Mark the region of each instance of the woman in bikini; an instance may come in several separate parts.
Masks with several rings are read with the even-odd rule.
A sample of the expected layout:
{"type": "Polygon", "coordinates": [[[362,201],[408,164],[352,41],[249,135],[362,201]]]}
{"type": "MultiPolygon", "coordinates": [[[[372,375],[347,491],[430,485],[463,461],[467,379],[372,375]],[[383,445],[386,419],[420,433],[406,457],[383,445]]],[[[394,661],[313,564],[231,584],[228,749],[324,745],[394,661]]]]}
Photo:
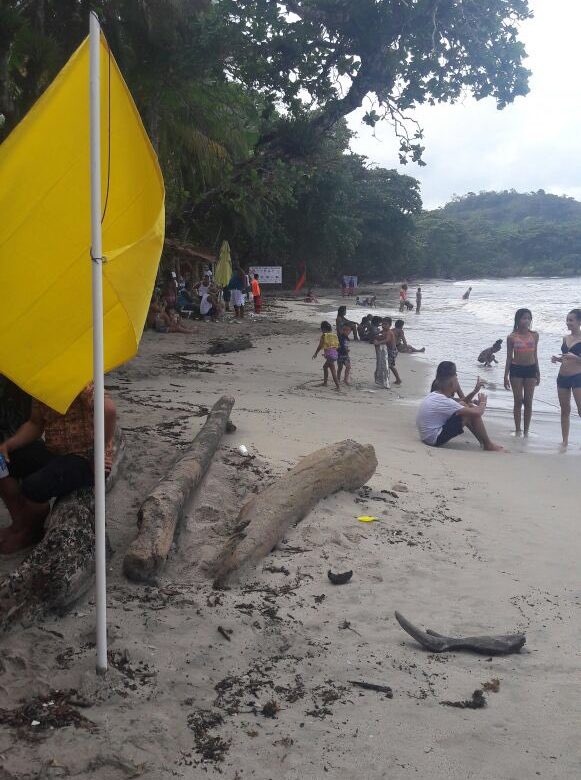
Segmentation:
{"type": "Polygon", "coordinates": [[[565,449],[568,445],[571,405],[571,393],[575,401],[579,415],[581,416],[581,309],[574,309],[567,315],[566,324],[571,334],[564,337],[561,349],[562,354],[558,356],[552,356],[552,362],[561,364],[557,379],[558,395],[561,411],[562,445],[565,449]]]}
{"type": "Polygon", "coordinates": [[[524,437],[528,436],[532,412],[532,405],[535,387],[540,383],[540,374],[537,354],[539,337],[537,332],[531,330],[532,314],[529,309],[523,308],[516,311],[513,331],[507,338],[507,355],[505,369],[504,386],[508,391],[512,388],[514,399],[515,436],[521,436],[521,413],[524,405],[524,437]]]}

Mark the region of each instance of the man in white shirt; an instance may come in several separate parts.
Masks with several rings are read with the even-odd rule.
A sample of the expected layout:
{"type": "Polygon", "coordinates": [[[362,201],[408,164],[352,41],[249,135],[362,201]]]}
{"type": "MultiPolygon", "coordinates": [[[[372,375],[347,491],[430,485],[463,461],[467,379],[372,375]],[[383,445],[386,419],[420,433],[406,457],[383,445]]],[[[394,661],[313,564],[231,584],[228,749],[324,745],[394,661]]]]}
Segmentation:
{"type": "Polygon", "coordinates": [[[432,392],[421,402],[416,419],[416,424],[422,441],[431,446],[442,446],[455,437],[462,434],[465,426],[472,432],[485,451],[502,451],[502,447],[493,443],[490,439],[482,420],[486,408],[487,398],[482,392],[478,396],[478,404],[471,404],[471,394],[461,402],[454,400],[453,396],[458,392],[458,378],[455,364],[449,361],[445,361],[439,364],[435,380],[432,386],[432,392]]]}

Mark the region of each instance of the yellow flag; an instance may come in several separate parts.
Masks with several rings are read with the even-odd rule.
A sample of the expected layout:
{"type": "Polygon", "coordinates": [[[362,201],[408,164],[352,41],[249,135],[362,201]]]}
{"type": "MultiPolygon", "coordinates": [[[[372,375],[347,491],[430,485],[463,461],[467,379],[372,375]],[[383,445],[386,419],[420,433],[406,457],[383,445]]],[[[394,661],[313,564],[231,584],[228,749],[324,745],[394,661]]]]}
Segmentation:
{"type": "MultiPolygon", "coordinates": [[[[46,91],[0,148],[0,371],[27,392],[62,413],[92,377],[92,344],[89,108],[89,39],[85,40],[46,91]]],[[[144,326],[164,239],[164,187],[160,168],[129,91],[115,61],[101,37],[101,140],[103,225],[103,246],[107,261],[103,267],[104,342],[105,370],[109,370],[135,356],[144,326]]]]}

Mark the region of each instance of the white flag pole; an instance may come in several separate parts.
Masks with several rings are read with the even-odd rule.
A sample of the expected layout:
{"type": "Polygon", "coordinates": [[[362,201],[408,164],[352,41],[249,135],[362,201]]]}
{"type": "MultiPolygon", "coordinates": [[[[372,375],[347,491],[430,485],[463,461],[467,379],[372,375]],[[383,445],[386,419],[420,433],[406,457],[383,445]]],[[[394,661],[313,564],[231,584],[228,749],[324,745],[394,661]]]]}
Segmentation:
{"type": "Polygon", "coordinates": [[[105,481],[104,388],[103,321],[101,197],[100,70],[100,25],[95,12],[90,13],[90,144],[91,202],[91,232],[93,344],[94,410],[94,482],[95,506],[96,610],[97,674],[104,674],[107,670],[106,561],[105,512],[105,481]]]}

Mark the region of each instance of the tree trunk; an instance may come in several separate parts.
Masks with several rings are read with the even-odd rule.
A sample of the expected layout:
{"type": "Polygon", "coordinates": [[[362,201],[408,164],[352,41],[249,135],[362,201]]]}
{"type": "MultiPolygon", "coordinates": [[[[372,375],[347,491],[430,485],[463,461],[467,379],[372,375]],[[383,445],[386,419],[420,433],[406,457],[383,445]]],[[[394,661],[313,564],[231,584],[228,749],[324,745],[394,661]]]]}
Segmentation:
{"type": "Polygon", "coordinates": [[[291,525],[299,522],[311,511],[318,501],[342,489],[353,490],[364,485],[376,471],[377,463],[374,448],[370,445],[365,446],[351,440],[345,440],[317,451],[302,459],[294,468],[265,490],[250,499],[242,508],[238,517],[238,528],[216,563],[215,574],[215,586],[225,587],[243,573],[250,570],[279,543],[291,525]]]}
{"type": "MultiPolygon", "coordinates": [[[[46,523],[46,533],[42,540],[15,570],[0,579],[0,633],[8,630],[18,622],[31,623],[52,612],[63,614],[92,587],[95,573],[94,494],[92,487],[75,492],[58,500],[54,505],[46,523]]],[[[107,480],[107,490],[111,489],[118,476],[119,464],[124,454],[124,443],[119,428],[116,436],[114,462],[112,470],[107,480]]],[[[107,537],[107,555],[111,556],[112,550],[107,537]]]]}
{"type": "Polygon", "coordinates": [[[191,447],[176,463],[166,477],[162,480],[145,500],[140,509],[138,521],[139,530],[136,538],[129,547],[124,559],[124,572],[130,580],[148,582],[154,580],[164,566],[173,542],[176,529],[186,503],[192,493],[200,484],[225,431],[229,416],[234,403],[234,398],[223,396],[212,408],[204,425],[195,438],[191,447]]]}

